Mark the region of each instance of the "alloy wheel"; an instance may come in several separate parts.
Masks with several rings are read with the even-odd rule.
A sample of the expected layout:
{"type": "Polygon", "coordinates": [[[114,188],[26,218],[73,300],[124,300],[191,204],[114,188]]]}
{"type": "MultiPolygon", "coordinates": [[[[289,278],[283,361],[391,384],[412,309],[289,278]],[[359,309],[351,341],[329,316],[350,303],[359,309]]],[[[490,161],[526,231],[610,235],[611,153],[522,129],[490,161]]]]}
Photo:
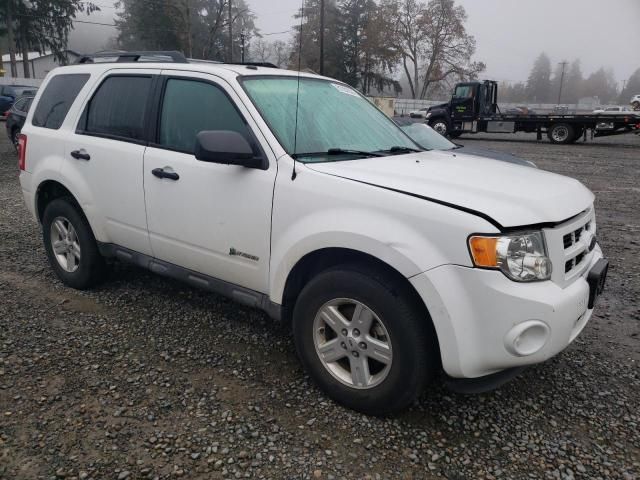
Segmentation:
{"type": "Polygon", "coordinates": [[[79,241],[75,228],[67,218],[60,216],[55,218],[51,225],[50,232],[51,246],[55,257],[61,268],[67,272],[72,273],[78,269],[81,259],[81,253],[79,241]]]}
{"type": "Polygon", "coordinates": [[[317,355],[323,365],[332,376],[345,385],[359,389],[368,389],[379,385],[387,376],[391,368],[393,357],[391,341],[385,325],[372,309],[357,300],[340,298],[325,303],[319,310],[314,320],[313,327],[314,343],[317,355]]]}

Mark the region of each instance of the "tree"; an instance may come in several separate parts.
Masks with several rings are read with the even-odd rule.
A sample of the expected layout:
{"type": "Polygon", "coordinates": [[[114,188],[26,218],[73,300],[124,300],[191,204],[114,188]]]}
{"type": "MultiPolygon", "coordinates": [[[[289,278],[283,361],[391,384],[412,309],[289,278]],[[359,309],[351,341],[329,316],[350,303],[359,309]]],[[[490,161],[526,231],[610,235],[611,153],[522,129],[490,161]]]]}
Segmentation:
{"type": "Polygon", "coordinates": [[[473,78],[486,67],[482,62],[472,62],[471,58],[475,52],[475,42],[474,37],[466,33],[465,24],[467,17],[463,7],[455,5],[454,0],[431,0],[428,4],[415,0],[383,0],[383,6],[388,17],[395,19],[394,29],[390,39],[400,54],[404,71],[407,77],[412,98],[424,98],[430,86],[453,76],[460,78],[473,78]]]}
{"type": "Polygon", "coordinates": [[[29,50],[35,50],[41,52],[50,51],[58,61],[64,64],[68,61],[65,53],[69,33],[73,27],[73,19],[77,13],[82,12],[89,14],[100,9],[94,3],[82,0],[31,0],[27,2],[20,0],[5,0],[0,7],[0,15],[7,30],[12,67],[12,75],[17,76],[14,51],[17,47],[22,53],[25,78],[30,78],[28,55],[29,50]]]}
{"type": "Polygon", "coordinates": [[[551,89],[551,62],[548,56],[543,52],[536,58],[527,82],[527,90],[528,98],[535,102],[543,103],[548,101],[552,98],[551,89]]]}
{"type": "Polygon", "coordinates": [[[640,93],[640,68],[638,68],[629,78],[626,83],[619,96],[619,103],[625,104],[635,95],[640,93]]]}
{"type": "MultiPolygon", "coordinates": [[[[299,65],[302,70],[307,69],[316,72],[320,71],[319,41],[320,37],[320,0],[309,0],[304,3],[304,7],[299,10],[294,17],[296,21],[294,28],[295,33],[291,45],[290,65],[297,70],[299,65]]],[[[324,59],[324,72],[327,76],[339,79],[344,78],[343,59],[343,53],[339,32],[340,12],[334,0],[325,0],[324,59]]]]}
{"type": "Polygon", "coordinates": [[[386,40],[383,35],[394,27],[391,21],[373,0],[343,0],[339,6],[341,21],[339,25],[340,40],[343,46],[343,76],[342,80],[356,88],[360,88],[363,93],[368,94],[374,88],[380,91],[391,88],[397,94],[400,90],[399,82],[393,78],[392,74],[399,59],[398,53],[386,40]]]}
{"type": "Polygon", "coordinates": [[[486,68],[483,62],[472,62],[471,58],[475,52],[475,41],[474,37],[466,33],[465,24],[467,17],[465,10],[462,6],[455,6],[454,0],[432,0],[427,7],[427,43],[426,47],[427,59],[424,70],[420,98],[425,98],[427,92],[430,85],[444,80],[451,76],[455,76],[460,80],[467,78],[474,78],[486,68]]]}
{"type": "Polygon", "coordinates": [[[119,33],[118,38],[119,47],[125,49],[152,50],[178,50],[184,52],[187,56],[208,59],[229,61],[229,24],[233,24],[231,42],[233,50],[233,58],[238,60],[241,47],[241,35],[247,42],[258,33],[254,23],[255,17],[244,0],[233,0],[231,4],[231,12],[229,16],[229,0],[118,0],[117,4],[122,10],[116,22],[119,33]]]}
{"type": "Polygon", "coordinates": [[[272,63],[280,68],[284,68],[287,65],[290,53],[286,43],[280,40],[278,40],[271,42],[267,41],[262,38],[257,38],[252,44],[249,50],[249,57],[251,61],[258,62],[268,62],[272,63]]]}
{"type": "Polygon", "coordinates": [[[615,102],[618,96],[617,88],[615,78],[612,70],[608,69],[600,68],[589,76],[584,82],[584,92],[585,96],[598,97],[601,103],[615,102]]]}
{"type": "Polygon", "coordinates": [[[583,75],[581,69],[581,63],[579,59],[575,59],[570,65],[567,73],[565,76],[565,81],[563,89],[563,97],[566,103],[577,104],[579,99],[583,97],[583,75]]]}

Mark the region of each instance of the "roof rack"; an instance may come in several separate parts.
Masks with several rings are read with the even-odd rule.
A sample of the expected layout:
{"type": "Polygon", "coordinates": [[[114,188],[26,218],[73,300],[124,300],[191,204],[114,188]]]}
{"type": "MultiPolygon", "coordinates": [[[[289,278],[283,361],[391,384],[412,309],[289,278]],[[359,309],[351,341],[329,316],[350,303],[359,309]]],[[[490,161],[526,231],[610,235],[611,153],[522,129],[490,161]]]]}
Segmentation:
{"type": "Polygon", "coordinates": [[[76,63],[80,64],[93,63],[107,63],[111,59],[115,59],[114,62],[151,62],[188,63],[187,59],[180,51],[116,51],[112,52],[102,52],[93,54],[85,55],[78,59],[76,63]],[[106,59],[102,62],[96,62],[96,59],[106,59]]]}

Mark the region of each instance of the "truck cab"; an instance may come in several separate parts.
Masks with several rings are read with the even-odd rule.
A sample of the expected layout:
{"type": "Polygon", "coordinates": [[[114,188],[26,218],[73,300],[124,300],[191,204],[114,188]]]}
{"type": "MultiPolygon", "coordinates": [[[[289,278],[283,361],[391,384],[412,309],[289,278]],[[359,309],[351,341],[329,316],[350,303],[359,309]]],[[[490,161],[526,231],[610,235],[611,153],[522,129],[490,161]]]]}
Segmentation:
{"type": "Polygon", "coordinates": [[[482,117],[496,114],[497,108],[497,82],[490,80],[463,82],[457,84],[449,102],[431,107],[427,113],[428,122],[435,130],[444,135],[448,135],[455,138],[465,131],[477,132],[477,123],[482,117]]]}

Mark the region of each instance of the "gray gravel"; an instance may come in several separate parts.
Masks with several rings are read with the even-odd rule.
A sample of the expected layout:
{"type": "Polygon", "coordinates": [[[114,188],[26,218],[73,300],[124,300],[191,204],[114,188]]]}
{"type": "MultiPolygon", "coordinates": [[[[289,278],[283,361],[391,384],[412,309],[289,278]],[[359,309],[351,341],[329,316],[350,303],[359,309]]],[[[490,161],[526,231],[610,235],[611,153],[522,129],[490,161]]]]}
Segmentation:
{"type": "Polygon", "coordinates": [[[63,287],[48,268],[38,229],[25,210],[17,178],[16,158],[3,135],[0,149],[0,478],[39,479],[267,478],[510,479],[632,479],[640,476],[640,381],[638,365],[640,358],[640,251],[640,137],[628,136],[568,147],[537,143],[530,134],[507,137],[479,136],[459,142],[509,151],[535,161],[543,168],[575,176],[596,192],[600,242],[612,262],[607,290],[590,325],[568,350],[543,365],[532,367],[508,385],[492,393],[473,396],[456,395],[436,384],[413,408],[393,418],[369,418],[336,405],[317,390],[301,370],[288,333],[259,312],[244,308],[227,300],[125,265],[116,265],[107,284],[84,294],[63,287]]]}

